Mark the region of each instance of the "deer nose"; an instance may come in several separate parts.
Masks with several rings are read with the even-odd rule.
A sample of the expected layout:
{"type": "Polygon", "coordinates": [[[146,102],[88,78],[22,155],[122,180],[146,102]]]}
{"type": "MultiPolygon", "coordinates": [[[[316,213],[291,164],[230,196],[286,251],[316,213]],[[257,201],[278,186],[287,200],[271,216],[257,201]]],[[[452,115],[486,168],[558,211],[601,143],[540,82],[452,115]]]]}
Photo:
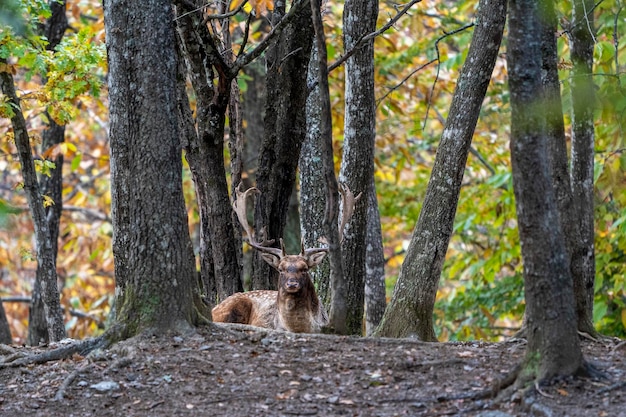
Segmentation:
{"type": "Polygon", "coordinates": [[[290,278],[286,280],[285,287],[288,289],[298,289],[300,286],[299,280],[295,278],[290,278]]]}

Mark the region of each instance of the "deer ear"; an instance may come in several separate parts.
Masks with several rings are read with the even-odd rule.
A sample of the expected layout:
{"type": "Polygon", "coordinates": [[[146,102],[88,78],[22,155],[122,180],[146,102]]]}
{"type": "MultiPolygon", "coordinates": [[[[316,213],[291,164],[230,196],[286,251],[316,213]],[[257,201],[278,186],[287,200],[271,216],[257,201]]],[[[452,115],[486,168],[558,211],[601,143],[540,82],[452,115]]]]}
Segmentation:
{"type": "Polygon", "coordinates": [[[309,267],[310,268],[311,268],[317,265],[322,262],[327,253],[328,252],[318,252],[311,255],[307,258],[307,263],[309,267]]]}
{"type": "Polygon", "coordinates": [[[261,253],[261,256],[263,260],[276,269],[278,269],[278,268],[280,261],[280,257],[274,254],[270,253],[261,253]]]}

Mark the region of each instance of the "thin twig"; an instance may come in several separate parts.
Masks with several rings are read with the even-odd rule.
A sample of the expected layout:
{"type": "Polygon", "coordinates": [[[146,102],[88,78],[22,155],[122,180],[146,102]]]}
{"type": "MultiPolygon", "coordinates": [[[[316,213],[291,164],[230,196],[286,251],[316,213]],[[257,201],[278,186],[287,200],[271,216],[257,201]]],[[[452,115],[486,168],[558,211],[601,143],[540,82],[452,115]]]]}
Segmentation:
{"type": "Polygon", "coordinates": [[[73,371],[65,378],[54,397],[54,401],[59,401],[63,400],[65,393],[69,387],[80,373],[84,372],[90,365],[91,367],[91,362],[87,362],[87,363],[81,366],[73,371]]]}
{"type": "Polygon", "coordinates": [[[357,41],[352,49],[339,58],[332,64],[328,68],[328,72],[330,72],[338,67],[355,53],[363,44],[376,37],[382,34],[387,30],[393,26],[403,15],[407,13],[410,8],[417,3],[421,2],[423,0],[412,0],[404,6],[398,13],[383,26],[379,29],[374,32],[364,35],[357,41]]]}

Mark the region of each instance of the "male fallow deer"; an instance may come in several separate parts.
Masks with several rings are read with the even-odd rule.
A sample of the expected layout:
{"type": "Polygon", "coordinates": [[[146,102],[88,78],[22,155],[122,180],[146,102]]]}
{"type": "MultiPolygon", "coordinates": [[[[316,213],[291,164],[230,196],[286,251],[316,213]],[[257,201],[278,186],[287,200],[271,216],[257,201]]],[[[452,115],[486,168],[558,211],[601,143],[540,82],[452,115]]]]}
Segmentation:
{"type": "MultiPolygon", "coordinates": [[[[236,197],[233,207],[248,239],[248,244],[260,252],[263,259],[279,272],[278,291],[260,290],[233,294],[214,307],[212,311],[213,322],[238,323],[299,333],[310,333],[319,332],[322,327],[328,324],[328,316],[316,293],[309,270],[319,264],[328,252],[328,248],[321,247],[305,249],[303,243],[301,253],[297,255],[287,255],[281,238],[281,249],[269,246],[275,241],[262,239],[259,243],[255,240],[253,231],[247,220],[246,209],[246,200],[251,193],[259,193],[258,189],[252,187],[243,193],[239,189],[241,185],[235,190],[236,197]]],[[[339,184],[343,203],[343,214],[339,232],[341,240],[343,234],[343,228],[353,213],[355,204],[361,195],[355,197],[345,185],[339,184]]]]}

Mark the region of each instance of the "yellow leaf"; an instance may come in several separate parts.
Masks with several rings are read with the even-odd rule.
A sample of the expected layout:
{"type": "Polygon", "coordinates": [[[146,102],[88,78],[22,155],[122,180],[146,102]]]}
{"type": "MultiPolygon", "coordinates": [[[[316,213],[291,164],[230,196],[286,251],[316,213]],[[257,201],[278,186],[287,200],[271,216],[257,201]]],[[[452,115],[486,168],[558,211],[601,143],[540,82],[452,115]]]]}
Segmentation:
{"type": "Polygon", "coordinates": [[[43,203],[44,207],[49,207],[55,204],[54,200],[50,197],[46,195],[44,195],[43,198],[43,203]]]}
{"type": "Polygon", "coordinates": [[[624,327],[625,329],[626,327],[626,309],[622,309],[621,314],[621,320],[624,327]]]}
{"type": "Polygon", "coordinates": [[[240,6],[243,1],[244,0],[233,0],[230,5],[230,11],[234,10],[238,7],[240,6]]]}
{"type": "Polygon", "coordinates": [[[557,389],[557,392],[562,396],[569,396],[568,390],[567,392],[565,389],[557,389]]]}

